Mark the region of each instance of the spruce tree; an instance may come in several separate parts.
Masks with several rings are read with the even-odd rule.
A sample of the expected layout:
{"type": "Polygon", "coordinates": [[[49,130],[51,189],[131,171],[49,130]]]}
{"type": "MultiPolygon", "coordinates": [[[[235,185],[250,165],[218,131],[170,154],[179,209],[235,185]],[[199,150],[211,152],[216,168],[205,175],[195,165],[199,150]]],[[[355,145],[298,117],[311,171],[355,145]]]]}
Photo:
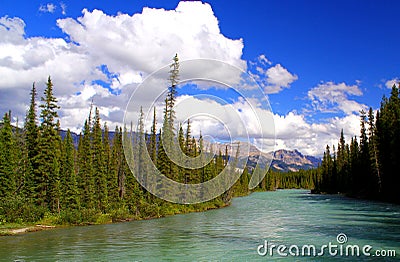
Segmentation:
{"type": "Polygon", "coordinates": [[[145,163],[146,156],[144,155],[148,153],[144,150],[147,150],[145,138],[144,123],[144,115],[142,107],[141,106],[140,111],[138,125],[138,129],[136,141],[137,147],[137,152],[136,167],[137,176],[142,183],[145,183],[145,188],[147,185],[147,167],[148,163],[145,163]]]}
{"type": "Polygon", "coordinates": [[[157,123],[156,116],[156,108],[154,107],[152,127],[151,126],[150,141],[149,151],[151,160],[155,163],[156,163],[157,151],[157,132],[156,127],[157,123]]]}
{"type": "MultiPolygon", "coordinates": [[[[179,147],[181,152],[179,161],[182,162],[184,161],[184,156],[186,155],[186,151],[185,138],[183,128],[181,123],[179,126],[178,137],[178,141],[179,147]]],[[[186,171],[184,167],[181,166],[177,168],[179,169],[178,174],[177,182],[185,183],[185,175],[186,171]]]]}
{"type": "Polygon", "coordinates": [[[16,185],[16,194],[23,197],[29,197],[29,194],[27,194],[27,188],[31,188],[26,181],[30,179],[29,178],[31,173],[31,169],[26,142],[25,136],[23,131],[18,125],[18,118],[17,118],[14,136],[15,145],[14,148],[15,170],[14,178],[16,185]]]}
{"type": "Polygon", "coordinates": [[[361,117],[360,125],[361,129],[360,130],[360,143],[359,147],[360,151],[360,157],[359,161],[363,164],[360,167],[359,172],[356,173],[357,176],[355,177],[357,189],[362,195],[368,194],[367,189],[368,182],[371,171],[370,155],[369,148],[367,132],[366,127],[367,122],[366,117],[366,113],[363,109],[360,112],[360,119],[361,117]]]}
{"type": "Polygon", "coordinates": [[[117,127],[116,126],[115,133],[115,139],[113,145],[113,158],[115,158],[115,163],[114,165],[117,177],[118,190],[118,194],[120,199],[123,200],[125,196],[125,182],[126,176],[124,162],[125,158],[123,152],[122,135],[122,129],[117,127]]]}
{"type": "Polygon", "coordinates": [[[95,201],[94,197],[95,189],[93,174],[92,144],[90,121],[91,117],[89,115],[89,119],[86,120],[84,124],[83,134],[80,137],[78,149],[78,164],[79,168],[78,175],[78,185],[80,192],[80,202],[82,207],[89,208],[95,208],[95,201]]]}
{"type": "Polygon", "coordinates": [[[62,162],[62,170],[61,174],[62,188],[62,207],[69,209],[75,209],[79,208],[79,194],[77,180],[75,170],[75,150],[71,133],[68,128],[66,136],[63,141],[62,162]]]}
{"type": "Polygon", "coordinates": [[[344,136],[343,129],[341,131],[338,147],[337,154],[337,171],[338,181],[337,188],[339,192],[346,192],[347,190],[347,179],[349,166],[348,159],[348,154],[346,148],[346,144],[344,136]]]}
{"type": "Polygon", "coordinates": [[[16,149],[16,145],[11,125],[10,113],[6,113],[3,118],[3,126],[0,130],[0,197],[10,196],[16,194],[16,183],[15,178],[16,164],[15,153],[16,149]]]}
{"type": "Polygon", "coordinates": [[[53,210],[58,209],[58,186],[60,167],[59,161],[60,155],[59,141],[60,141],[59,135],[57,132],[57,122],[58,114],[56,110],[60,108],[57,104],[57,100],[53,93],[53,85],[50,77],[49,76],[43,98],[42,96],[41,99],[42,104],[40,105],[41,111],[40,116],[41,120],[41,124],[39,128],[38,144],[37,145],[38,153],[34,158],[34,179],[35,188],[34,197],[39,205],[52,208],[53,210]]]}
{"type": "Polygon", "coordinates": [[[376,130],[374,114],[372,109],[370,106],[368,113],[368,141],[370,157],[370,163],[371,163],[369,180],[368,187],[368,191],[372,193],[375,197],[381,190],[381,182],[379,166],[378,157],[377,139],[376,134],[376,130]]]}
{"type": "MultiPolygon", "coordinates": [[[[193,148],[191,136],[191,130],[190,119],[188,119],[185,137],[185,142],[184,151],[185,155],[189,157],[193,157],[193,148]]],[[[192,170],[187,168],[185,169],[184,182],[185,184],[192,183],[194,179],[194,170],[192,170]]],[[[186,166],[190,165],[188,164],[190,163],[186,163],[186,166]]],[[[188,161],[191,161],[189,158],[188,161]]]]}
{"type": "MultiPolygon", "coordinates": [[[[168,157],[166,153],[173,155],[176,155],[176,148],[177,144],[174,131],[175,112],[174,108],[176,100],[177,90],[177,85],[179,82],[179,60],[177,55],[174,56],[173,63],[169,66],[171,67],[169,79],[171,84],[168,89],[167,98],[166,96],[165,102],[164,117],[161,137],[162,143],[160,143],[164,148],[160,154],[163,155],[164,153],[163,159],[157,162],[163,161],[163,163],[158,163],[158,165],[167,166],[167,170],[159,170],[166,176],[176,181],[178,178],[178,167],[168,157]]],[[[161,149],[159,147],[159,152],[161,149]]]]}
{"type": "Polygon", "coordinates": [[[100,210],[104,212],[108,204],[107,183],[106,179],[104,153],[102,131],[100,121],[100,114],[98,109],[96,106],[93,127],[92,153],[93,165],[93,177],[95,186],[94,191],[96,199],[96,207],[100,210]]]}
{"type": "Polygon", "coordinates": [[[357,137],[355,137],[351,139],[350,148],[350,170],[351,177],[350,175],[348,184],[352,186],[350,190],[350,194],[351,193],[357,192],[359,187],[360,187],[358,183],[359,183],[358,179],[360,175],[359,173],[360,171],[360,159],[359,146],[358,144],[357,137]]]}
{"type": "Polygon", "coordinates": [[[169,79],[171,84],[169,87],[169,90],[167,94],[166,105],[166,113],[168,121],[169,124],[171,129],[173,129],[173,124],[175,120],[175,114],[174,107],[176,100],[177,91],[176,89],[179,82],[179,59],[177,53],[173,59],[173,63],[170,65],[170,69],[171,67],[169,79]]]}
{"type": "Polygon", "coordinates": [[[33,83],[30,95],[31,95],[30,104],[29,109],[26,116],[24,128],[25,132],[25,138],[26,148],[28,156],[28,161],[27,172],[25,176],[24,186],[24,190],[27,197],[31,197],[35,190],[34,185],[34,172],[37,168],[35,164],[35,159],[38,154],[38,137],[37,114],[37,105],[36,101],[37,93],[35,83],[33,83]]]}
{"type": "MultiPolygon", "coordinates": [[[[114,159],[113,148],[110,147],[111,140],[108,126],[105,122],[104,127],[104,137],[103,141],[105,165],[105,171],[107,183],[108,202],[109,202],[111,208],[116,208],[119,199],[118,194],[118,181],[117,174],[115,166],[116,160],[114,159]]],[[[112,141],[114,141],[115,137],[115,132],[114,137],[112,141]]]]}

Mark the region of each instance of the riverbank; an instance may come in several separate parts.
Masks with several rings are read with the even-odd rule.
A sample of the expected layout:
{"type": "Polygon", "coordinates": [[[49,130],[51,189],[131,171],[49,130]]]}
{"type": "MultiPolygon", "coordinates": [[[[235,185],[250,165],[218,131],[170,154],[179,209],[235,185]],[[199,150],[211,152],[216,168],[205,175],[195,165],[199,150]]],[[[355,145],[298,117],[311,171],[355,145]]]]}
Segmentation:
{"type": "Polygon", "coordinates": [[[0,236],[12,236],[30,232],[35,232],[39,231],[52,229],[56,228],[56,226],[44,225],[39,224],[26,226],[28,225],[16,225],[9,227],[11,226],[6,224],[0,226],[0,236]]]}
{"type": "Polygon", "coordinates": [[[186,205],[170,204],[176,208],[169,209],[169,212],[163,212],[156,215],[143,217],[139,217],[131,214],[129,215],[115,217],[111,214],[98,214],[93,220],[80,223],[58,223],[59,219],[59,215],[55,214],[47,214],[44,218],[39,221],[28,223],[0,223],[0,236],[13,236],[27,233],[59,228],[81,226],[99,225],[126,222],[137,220],[149,220],[181,214],[201,212],[222,208],[229,206],[230,202],[226,203],[221,201],[216,201],[212,203],[202,203],[191,205],[186,205]]]}

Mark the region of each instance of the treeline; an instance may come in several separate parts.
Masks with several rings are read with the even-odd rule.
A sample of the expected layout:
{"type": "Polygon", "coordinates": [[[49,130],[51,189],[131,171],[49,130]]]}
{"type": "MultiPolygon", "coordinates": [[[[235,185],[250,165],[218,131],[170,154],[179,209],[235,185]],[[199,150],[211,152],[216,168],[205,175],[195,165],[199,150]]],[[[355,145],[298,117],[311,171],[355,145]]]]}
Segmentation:
{"type": "Polygon", "coordinates": [[[398,173],[400,169],[400,107],[399,88],[393,85],[389,98],[383,97],[380,108],[375,115],[371,107],[367,114],[363,109],[360,113],[360,136],[351,138],[350,144],[346,143],[342,130],[337,148],[327,146],[324,154],[322,163],[317,174],[314,178],[315,188],[316,193],[324,192],[327,193],[344,193],[351,196],[383,200],[393,202],[400,203],[400,192],[397,187],[400,185],[400,177],[398,173]]]}
{"type": "MultiPolygon", "coordinates": [[[[181,168],[169,160],[164,149],[177,139],[182,150],[188,157],[197,157],[204,149],[201,135],[198,140],[191,135],[191,126],[188,120],[185,132],[182,124],[176,133],[174,127],[175,113],[173,109],[177,93],[176,89],[179,73],[179,61],[175,55],[170,74],[171,85],[165,101],[163,128],[157,134],[155,109],[153,124],[149,134],[144,131],[143,112],[140,113],[138,133],[119,126],[115,128],[114,135],[111,140],[107,124],[101,125],[99,110],[95,108],[89,115],[80,134],[77,148],[75,148],[70,130],[62,140],[58,112],[57,100],[53,93],[53,83],[49,77],[38,107],[35,83],[31,89],[30,106],[25,119],[23,128],[16,128],[11,125],[11,112],[5,114],[0,129],[0,222],[33,222],[42,220],[58,224],[68,223],[72,224],[97,223],[128,219],[139,219],[163,216],[178,213],[203,210],[220,207],[228,204],[233,195],[248,194],[248,174],[242,178],[230,189],[219,197],[204,203],[191,205],[174,204],[160,199],[147,192],[137,181],[130,169],[124,154],[123,143],[123,136],[130,137],[134,142],[135,150],[148,150],[152,161],[163,174],[176,181],[184,183],[198,183],[206,181],[218,175],[228,162],[229,156],[220,152],[203,168],[194,170],[181,168]],[[40,114],[36,115],[39,107],[40,114]]],[[[135,159],[141,172],[145,171],[146,166],[141,159],[135,159]]]]}
{"type": "MultiPolygon", "coordinates": [[[[43,96],[38,104],[36,87],[33,83],[30,95],[30,105],[22,128],[11,126],[11,112],[6,113],[0,123],[0,223],[21,222],[37,222],[57,224],[76,224],[99,223],[130,219],[144,219],[194,211],[202,211],[227,205],[233,196],[242,196],[250,193],[248,186],[251,176],[246,166],[235,184],[219,197],[204,203],[188,205],[170,203],[152,195],[135,179],[148,172],[149,164],[144,157],[145,151],[149,152],[151,162],[167,177],[180,183],[195,184],[207,181],[215,177],[226,167],[232,172],[242,172],[227,166],[231,157],[234,167],[239,156],[230,156],[227,146],[224,152],[213,152],[212,147],[205,149],[202,136],[196,139],[192,134],[190,119],[185,126],[179,124],[176,129],[174,105],[176,98],[179,73],[179,61],[176,55],[172,64],[169,78],[171,82],[165,101],[162,129],[157,130],[156,113],[155,107],[150,133],[144,130],[144,116],[141,109],[140,112],[137,131],[116,126],[112,137],[106,123],[102,126],[98,108],[92,108],[80,134],[77,148],[74,144],[70,129],[62,139],[58,113],[59,107],[53,92],[53,84],[49,76],[43,96]],[[165,150],[171,151],[174,143],[178,143],[183,153],[192,159],[202,155],[213,155],[212,159],[208,164],[196,169],[182,167],[171,161],[165,150]],[[125,156],[124,139],[128,140],[137,154],[125,156]],[[135,177],[127,161],[132,157],[134,162],[134,171],[139,173],[135,177]]],[[[274,190],[278,188],[313,188],[312,175],[303,172],[293,173],[280,173],[269,171],[256,190],[274,190]]]]}
{"type": "Polygon", "coordinates": [[[312,170],[304,170],[284,172],[276,171],[269,169],[265,176],[258,186],[255,190],[260,191],[273,191],[279,189],[314,189],[314,177],[318,171],[316,169],[312,170]]]}

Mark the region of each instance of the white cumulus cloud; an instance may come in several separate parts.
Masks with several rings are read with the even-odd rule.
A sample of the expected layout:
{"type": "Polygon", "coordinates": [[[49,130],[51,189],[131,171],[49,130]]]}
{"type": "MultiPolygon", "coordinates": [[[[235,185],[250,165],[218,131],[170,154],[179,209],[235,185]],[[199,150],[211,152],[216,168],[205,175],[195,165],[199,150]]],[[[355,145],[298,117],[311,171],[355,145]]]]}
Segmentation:
{"type": "Polygon", "coordinates": [[[289,72],[286,68],[279,64],[272,66],[273,63],[262,53],[255,61],[249,61],[249,68],[248,72],[258,83],[264,90],[265,94],[276,94],[280,92],[286,88],[290,88],[290,85],[297,80],[298,80],[298,76],[289,72]]]}
{"type": "Polygon", "coordinates": [[[265,86],[265,92],[269,94],[277,93],[284,89],[289,87],[291,83],[292,83],[298,79],[298,76],[290,73],[286,68],[282,67],[282,65],[278,64],[274,66],[269,68],[266,72],[267,80],[267,86],[265,86]]]}
{"type": "Polygon", "coordinates": [[[305,154],[317,156],[321,156],[326,145],[332,146],[333,145],[337,146],[340,132],[343,129],[346,141],[349,142],[351,138],[359,134],[359,116],[353,114],[342,117],[336,117],[317,123],[310,123],[305,119],[304,115],[300,115],[294,112],[290,112],[285,115],[274,114],[274,118],[276,129],[276,148],[278,149],[282,148],[291,150],[296,149],[305,154]]]}
{"type": "Polygon", "coordinates": [[[350,116],[353,113],[358,113],[361,109],[365,109],[366,106],[355,101],[350,99],[349,96],[360,96],[363,94],[361,90],[358,85],[348,85],[345,83],[341,83],[337,84],[333,82],[325,82],[327,83],[322,83],[308,91],[308,98],[312,101],[313,109],[322,112],[336,112],[340,111],[350,116]]]}
{"type": "MultiPolygon", "coordinates": [[[[180,2],[175,10],[144,8],[142,12],[131,15],[126,14],[108,15],[100,10],[84,10],[79,18],[66,18],[57,20],[57,24],[65,34],[65,38],[25,37],[25,24],[22,19],[5,17],[0,18],[0,109],[3,113],[10,109],[23,120],[29,101],[29,92],[33,81],[37,83],[39,98],[41,95],[48,76],[52,77],[55,94],[59,99],[62,128],[79,129],[93,99],[95,104],[102,108],[106,107],[113,108],[113,111],[101,110],[104,121],[121,124],[125,104],[136,85],[152,72],[172,62],[173,57],[177,52],[181,60],[200,58],[209,58],[220,60],[246,70],[246,62],[242,59],[243,39],[230,39],[224,36],[220,30],[218,20],[209,4],[198,2],[180,2]]],[[[53,13],[56,8],[55,4],[44,4],[40,10],[53,13]]],[[[65,4],[60,6],[65,14],[65,4]]]]}

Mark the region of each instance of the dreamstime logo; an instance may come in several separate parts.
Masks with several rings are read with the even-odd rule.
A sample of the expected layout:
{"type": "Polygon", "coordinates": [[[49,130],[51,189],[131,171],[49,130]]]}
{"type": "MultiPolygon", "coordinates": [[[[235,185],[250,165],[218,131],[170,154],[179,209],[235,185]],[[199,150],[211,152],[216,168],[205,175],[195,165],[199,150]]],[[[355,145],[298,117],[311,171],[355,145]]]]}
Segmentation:
{"type": "MultiPolygon", "coordinates": [[[[197,121],[197,126],[206,130],[201,130],[204,141],[208,141],[210,145],[221,144],[226,145],[229,150],[229,158],[224,168],[218,175],[207,181],[195,184],[178,182],[164,175],[153,161],[148,150],[140,151],[135,144],[143,144],[144,138],[138,138],[137,134],[141,132],[137,124],[133,129],[136,134],[131,135],[127,131],[123,137],[123,145],[127,162],[131,170],[140,184],[153,194],[165,200],[176,203],[187,204],[204,202],[219,196],[229,189],[239,179],[241,172],[245,167],[247,161],[238,161],[235,156],[250,156],[250,152],[254,158],[260,160],[263,151],[265,169],[261,170],[260,161],[258,161],[249,183],[249,189],[256,187],[262,180],[272,160],[272,155],[265,160],[266,152],[273,152],[275,144],[275,131],[272,111],[267,96],[251,76],[239,68],[221,61],[206,59],[198,59],[179,62],[179,83],[177,87],[178,96],[173,108],[177,119],[184,122],[189,121],[197,121]],[[254,142],[259,150],[251,152],[251,146],[254,142]],[[184,90],[190,89],[193,93],[185,94],[184,90]]],[[[137,123],[139,112],[143,112],[142,117],[143,123],[152,123],[154,108],[163,108],[163,112],[167,112],[166,99],[171,83],[167,81],[171,71],[169,64],[154,72],[139,85],[132,94],[125,110],[124,123],[127,127],[137,123]]],[[[201,169],[215,159],[212,149],[202,151],[197,157],[190,157],[183,153],[176,135],[161,131],[161,137],[163,149],[171,162],[180,168],[193,169],[201,169]],[[163,141],[173,141],[168,143],[163,141]]],[[[173,128],[177,131],[179,122],[173,128]]]]}
{"type": "Polygon", "coordinates": [[[365,245],[361,246],[354,244],[347,244],[348,240],[347,235],[343,233],[339,233],[336,238],[337,243],[329,242],[328,244],[324,244],[318,247],[316,245],[308,244],[300,246],[298,245],[277,245],[270,243],[265,239],[264,244],[258,246],[257,251],[258,255],[263,256],[271,256],[277,255],[283,257],[293,256],[295,257],[304,256],[302,257],[309,256],[313,257],[329,255],[330,256],[346,256],[344,257],[352,256],[358,257],[362,256],[373,257],[396,257],[396,250],[390,249],[380,249],[373,251],[373,247],[370,245],[365,245]]]}

